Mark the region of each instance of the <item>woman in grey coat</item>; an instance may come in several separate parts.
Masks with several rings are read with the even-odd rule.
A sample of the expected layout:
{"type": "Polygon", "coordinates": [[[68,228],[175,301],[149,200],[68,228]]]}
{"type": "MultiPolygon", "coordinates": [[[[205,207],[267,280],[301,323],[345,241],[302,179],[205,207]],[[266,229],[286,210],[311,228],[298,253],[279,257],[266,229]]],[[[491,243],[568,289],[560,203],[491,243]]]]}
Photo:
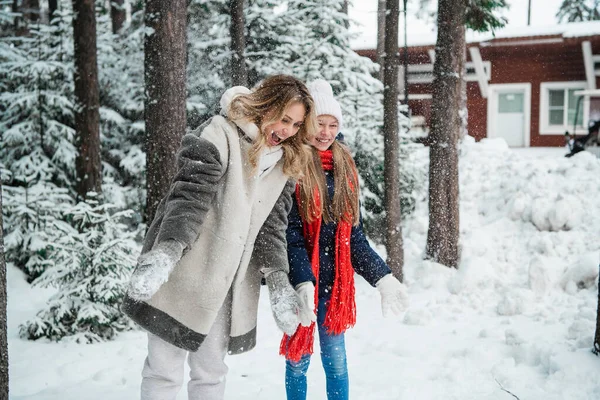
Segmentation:
{"type": "Polygon", "coordinates": [[[189,352],[190,380],[187,392],[190,400],[223,399],[227,367],[224,361],[226,353],[235,354],[250,350],[255,346],[257,311],[261,277],[266,279],[275,322],[286,333],[293,334],[299,324],[309,325],[310,321],[299,320],[299,300],[287,277],[288,267],[285,232],[295,184],[289,179],[301,177],[309,154],[306,142],[316,131],[313,101],[305,85],[292,76],[278,75],[266,79],[253,91],[238,86],[225,92],[221,100],[222,115],[215,116],[193,132],[184,136],[178,153],[177,170],[168,193],[161,202],[145,239],[144,246],[122,307],[125,313],[149,332],[148,353],[142,373],[141,400],[174,400],[183,383],[184,361],[189,352]]]}

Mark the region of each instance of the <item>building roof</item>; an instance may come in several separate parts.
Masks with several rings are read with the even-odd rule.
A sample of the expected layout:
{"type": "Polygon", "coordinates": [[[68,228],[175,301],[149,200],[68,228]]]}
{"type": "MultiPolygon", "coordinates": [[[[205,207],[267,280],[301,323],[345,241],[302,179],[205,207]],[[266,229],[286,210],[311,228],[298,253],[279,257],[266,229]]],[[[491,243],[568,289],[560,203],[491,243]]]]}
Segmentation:
{"type": "MultiPolygon", "coordinates": [[[[468,31],[466,37],[467,43],[479,43],[484,42],[521,40],[525,38],[554,37],[570,38],[595,36],[600,35],[600,21],[591,21],[587,22],[583,22],[559,24],[548,26],[538,26],[508,27],[498,30],[493,34],[489,32],[483,33],[468,31]]],[[[437,39],[435,31],[425,35],[422,34],[410,36],[410,25],[407,36],[408,45],[412,47],[435,45],[437,39]]],[[[403,32],[400,32],[399,39],[399,47],[404,46],[403,32]]],[[[363,49],[367,49],[366,43],[360,44],[355,50],[363,49]]],[[[376,49],[376,43],[373,43],[372,49],[376,49]]]]}

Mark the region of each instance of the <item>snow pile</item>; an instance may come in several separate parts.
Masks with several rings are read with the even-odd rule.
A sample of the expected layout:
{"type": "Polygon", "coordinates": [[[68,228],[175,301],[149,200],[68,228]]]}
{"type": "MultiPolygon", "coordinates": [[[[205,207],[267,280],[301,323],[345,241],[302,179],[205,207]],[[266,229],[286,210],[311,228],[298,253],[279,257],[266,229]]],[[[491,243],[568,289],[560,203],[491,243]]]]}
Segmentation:
{"type": "MultiPolygon", "coordinates": [[[[462,262],[458,271],[422,259],[428,227],[426,187],[420,195],[414,212],[404,226],[405,280],[410,296],[410,308],[399,318],[383,319],[378,291],[357,278],[357,326],[346,333],[346,342],[352,399],[420,399],[502,400],[513,398],[507,391],[523,399],[600,399],[600,359],[591,353],[596,318],[598,266],[600,259],[600,184],[600,160],[583,153],[566,160],[563,149],[509,149],[502,140],[485,140],[478,144],[468,140],[461,146],[460,177],[462,262]]],[[[16,269],[9,268],[9,329],[11,398],[32,400],[119,399],[139,398],[140,374],[146,350],[145,335],[140,332],[124,333],[116,341],[92,345],[24,341],[17,337],[17,325],[31,316],[51,293],[47,290],[30,288],[16,269]]],[[[272,318],[267,290],[263,287],[259,307],[257,348],[246,354],[226,358],[230,368],[225,399],[284,399],[284,360],[277,354],[281,335],[272,318]]],[[[309,398],[325,398],[325,379],[315,342],[315,355],[308,373],[309,398]]],[[[426,164],[427,148],[414,155],[426,164]]],[[[177,399],[187,399],[185,385],[177,399]]]]}

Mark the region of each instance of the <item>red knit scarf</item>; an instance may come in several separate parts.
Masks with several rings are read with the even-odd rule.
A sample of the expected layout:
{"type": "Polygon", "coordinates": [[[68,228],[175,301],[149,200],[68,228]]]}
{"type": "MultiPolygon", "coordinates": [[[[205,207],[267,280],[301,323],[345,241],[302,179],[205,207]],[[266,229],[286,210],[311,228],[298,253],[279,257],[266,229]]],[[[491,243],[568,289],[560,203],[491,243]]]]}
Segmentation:
{"type": "MultiPolygon", "coordinates": [[[[327,313],[325,318],[324,325],[327,329],[328,334],[339,335],[356,323],[356,314],[354,276],[354,271],[351,264],[350,241],[352,226],[352,218],[343,218],[338,221],[335,242],[335,277],[327,313]]],[[[280,347],[280,354],[285,355],[288,360],[299,361],[302,356],[313,353],[314,334],[315,322],[308,327],[299,325],[297,330],[291,337],[284,334],[280,347]]],[[[316,280],[314,304],[316,309],[318,305],[319,281],[319,271],[320,267],[319,254],[319,237],[323,217],[319,215],[310,224],[303,220],[303,230],[306,248],[311,260],[312,270],[316,280]]],[[[328,171],[333,170],[333,157],[331,149],[320,153],[323,169],[328,171]]],[[[321,201],[317,190],[315,190],[315,205],[319,210],[321,201]]],[[[296,186],[296,196],[300,205],[300,187],[296,186]]]]}

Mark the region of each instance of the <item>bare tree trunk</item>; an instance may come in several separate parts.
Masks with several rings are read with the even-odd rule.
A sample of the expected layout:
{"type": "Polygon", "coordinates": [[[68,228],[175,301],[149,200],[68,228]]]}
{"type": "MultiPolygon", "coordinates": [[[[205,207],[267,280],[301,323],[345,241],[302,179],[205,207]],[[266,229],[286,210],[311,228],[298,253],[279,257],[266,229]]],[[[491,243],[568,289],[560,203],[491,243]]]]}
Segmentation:
{"type": "Polygon", "coordinates": [[[21,4],[21,11],[27,21],[33,22],[37,22],[40,18],[40,7],[39,0],[23,0],[21,4]]]}
{"type": "Polygon", "coordinates": [[[386,240],[387,262],[393,273],[399,280],[403,281],[403,249],[400,202],[399,149],[398,96],[398,65],[399,61],[398,36],[399,0],[385,0],[387,9],[385,22],[386,30],[385,40],[384,87],[384,169],[385,202],[386,214],[386,240]]]}
{"type": "Polygon", "coordinates": [[[230,27],[231,47],[232,54],[231,63],[232,84],[235,86],[248,86],[248,75],[244,56],[245,45],[244,14],[244,0],[230,0],[231,23],[230,27]]]}
{"type": "Polygon", "coordinates": [[[58,9],[58,0],[48,0],[48,6],[49,22],[51,23],[53,19],[55,16],[55,14],[58,9]]]}
{"type": "Polygon", "coordinates": [[[598,289],[598,297],[597,314],[596,331],[595,329],[594,347],[593,351],[596,355],[600,355],[600,282],[599,280],[598,289]]]}
{"type": "Polygon", "coordinates": [[[459,241],[459,217],[458,142],[461,126],[460,112],[462,85],[460,76],[463,68],[465,49],[465,1],[456,2],[451,0],[438,0],[438,32],[434,72],[430,143],[429,192],[429,227],[427,241],[426,257],[449,267],[458,267],[460,258],[459,241]]]}
{"type": "Polygon", "coordinates": [[[176,168],[176,153],[186,129],[186,20],[187,0],[146,0],[145,25],[153,33],[145,35],[145,61],[144,59],[146,96],[145,103],[146,149],[147,169],[147,196],[146,219],[149,223],[153,219],[159,202],[167,193],[176,168]]]}
{"type": "MultiPolygon", "coordinates": [[[[345,14],[347,17],[349,14],[349,4],[348,0],[343,0],[341,12],[345,14]]],[[[344,25],[347,30],[349,27],[349,21],[347,18],[344,22],[344,25]]]]}
{"type": "Polygon", "coordinates": [[[7,292],[6,269],[4,254],[3,227],[2,211],[2,186],[0,181],[0,400],[8,400],[9,388],[8,352],[7,335],[7,292]]]}
{"type": "Polygon", "coordinates": [[[377,23],[377,40],[376,61],[380,67],[379,74],[379,78],[383,83],[384,77],[384,67],[385,45],[385,41],[386,33],[385,29],[386,13],[386,0],[378,0],[377,23]]]}
{"type": "Polygon", "coordinates": [[[39,21],[40,17],[40,13],[39,0],[22,0],[19,4],[18,0],[13,0],[11,7],[12,12],[20,14],[18,17],[14,18],[14,22],[13,24],[16,36],[25,36],[29,34],[29,24],[39,21]]]}
{"type": "Polygon", "coordinates": [[[461,96],[460,101],[460,109],[459,113],[461,126],[460,125],[459,138],[461,142],[468,133],[468,115],[467,92],[467,85],[466,76],[467,72],[466,67],[466,42],[465,44],[465,49],[462,53],[463,58],[462,63],[462,67],[460,71],[461,96]]]}
{"type": "Polygon", "coordinates": [[[111,0],[111,6],[110,10],[112,26],[112,33],[117,34],[122,28],[126,18],[126,14],[124,6],[124,0],[111,0]]]}
{"type": "Polygon", "coordinates": [[[80,198],[84,199],[89,192],[101,193],[101,171],[100,148],[99,119],[99,100],[96,37],[95,0],[73,0],[73,11],[74,47],[75,69],[74,74],[76,106],[75,115],[75,128],[77,136],[78,154],[76,160],[76,168],[77,178],[76,189],[80,198]]]}

